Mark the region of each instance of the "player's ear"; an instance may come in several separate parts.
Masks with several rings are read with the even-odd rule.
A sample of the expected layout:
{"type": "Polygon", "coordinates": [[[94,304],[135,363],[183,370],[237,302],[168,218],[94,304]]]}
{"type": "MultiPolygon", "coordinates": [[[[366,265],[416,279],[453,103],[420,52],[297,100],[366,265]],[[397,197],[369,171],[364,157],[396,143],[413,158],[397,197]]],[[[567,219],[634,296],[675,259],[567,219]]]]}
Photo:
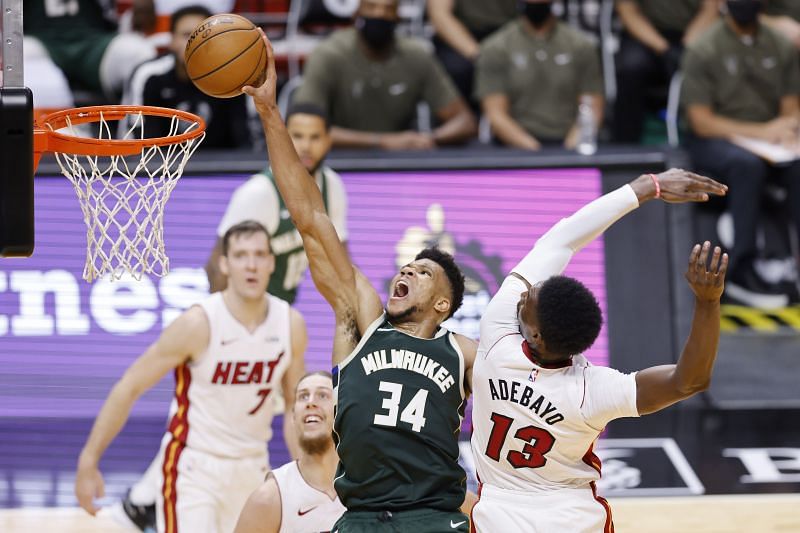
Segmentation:
{"type": "Polygon", "coordinates": [[[223,275],[228,276],[229,274],[229,269],[228,260],[227,256],[221,254],[218,260],[218,266],[220,270],[220,271],[223,275]]]}
{"type": "Polygon", "coordinates": [[[274,272],[275,266],[275,257],[271,252],[268,257],[267,268],[269,273],[271,274],[274,272]]]}
{"type": "Polygon", "coordinates": [[[445,297],[441,297],[435,302],[434,307],[437,312],[447,315],[450,313],[451,303],[449,299],[445,297]]]}
{"type": "Polygon", "coordinates": [[[547,351],[545,340],[541,333],[538,329],[533,330],[533,335],[535,342],[535,347],[539,353],[547,351]]]}

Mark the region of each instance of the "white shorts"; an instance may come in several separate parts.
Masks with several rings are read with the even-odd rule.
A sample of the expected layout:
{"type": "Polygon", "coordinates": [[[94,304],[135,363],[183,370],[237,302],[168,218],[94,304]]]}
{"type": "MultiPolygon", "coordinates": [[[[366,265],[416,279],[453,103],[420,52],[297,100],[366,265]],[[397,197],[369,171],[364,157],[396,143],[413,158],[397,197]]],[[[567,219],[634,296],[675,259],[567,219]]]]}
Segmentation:
{"type": "Polygon", "coordinates": [[[240,513],[247,499],[263,483],[268,470],[266,453],[263,457],[236,459],[221,458],[185,447],[178,455],[177,463],[173,465],[176,450],[171,450],[168,443],[165,455],[164,482],[156,504],[158,532],[163,533],[229,533],[234,530],[240,513]]]}
{"type": "Polygon", "coordinates": [[[485,484],[481,485],[479,492],[479,500],[473,508],[471,516],[473,530],[482,533],[499,533],[515,531],[530,533],[556,533],[560,532],[581,533],[610,533],[614,531],[610,508],[606,500],[596,495],[596,491],[592,482],[591,486],[540,492],[527,492],[503,489],[485,484]]]}

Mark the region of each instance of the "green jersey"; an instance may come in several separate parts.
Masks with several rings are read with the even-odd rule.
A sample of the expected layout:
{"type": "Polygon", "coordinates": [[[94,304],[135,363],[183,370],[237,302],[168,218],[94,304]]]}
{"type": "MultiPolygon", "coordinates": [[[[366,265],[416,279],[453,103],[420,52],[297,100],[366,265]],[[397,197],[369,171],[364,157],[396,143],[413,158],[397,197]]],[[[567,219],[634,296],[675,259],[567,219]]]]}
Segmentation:
{"type": "MultiPolygon", "coordinates": [[[[261,173],[254,175],[235,190],[217,229],[217,234],[221,239],[230,227],[245,220],[256,220],[264,226],[270,235],[272,253],[275,255],[275,267],[267,290],[271,294],[292,303],[296,298],[299,285],[303,279],[308,267],[308,261],[303,248],[301,236],[293,224],[289,212],[278,191],[272,171],[268,168],[261,173]]],[[[325,207],[340,238],[344,243],[347,239],[346,224],[346,197],[343,183],[338,174],[329,168],[322,166],[315,174],[315,180],[322,194],[325,207]]]]}
{"type": "MultiPolygon", "coordinates": [[[[280,216],[277,228],[271,235],[270,240],[271,248],[275,257],[275,267],[270,279],[267,292],[293,304],[297,296],[298,288],[308,267],[308,260],[303,247],[302,238],[290,216],[280,216]]],[[[320,186],[322,195],[326,210],[328,210],[328,181],[323,175],[320,186]]],[[[278,194],[278,212],[282,214],[289,212],[282,197],[278,194]]],[[[270,168],[264,171],[265,176],[278,188],[270,168]]]]}
{"type": "Polygon", "coordinates": [[[380,510],[397,511],[425,508],[452,511],[459,508],[465,497],[465,472],[458,463],[458,436],[466,402],[463,385],[465,369],[464,358],[453,334],[442,327],[432,339],[418,338],[397,330],[382,316],[369,327],[354,352],[334,369],[334,386],[337,398],[334,428],[334,436],[340,460],[334,484],[341,501],[351,511],[380,510]]]}

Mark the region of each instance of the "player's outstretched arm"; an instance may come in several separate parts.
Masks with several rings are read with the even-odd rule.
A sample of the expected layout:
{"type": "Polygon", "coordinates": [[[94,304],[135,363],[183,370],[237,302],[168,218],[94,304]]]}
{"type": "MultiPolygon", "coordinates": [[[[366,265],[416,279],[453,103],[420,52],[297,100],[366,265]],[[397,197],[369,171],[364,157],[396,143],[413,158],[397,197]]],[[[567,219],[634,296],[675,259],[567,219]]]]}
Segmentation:
{"type": "Polygon", "coordinates": [[[265,81],[259,88],[247,86],[241,90],[251,97],[260,116],[266,137],[270,162],[279,191],[303,240],[312,275],[318,290],[332,306],[337,316],[337,327],[344,317],[356,320],[360,331],[364,331],[369,324],[380,315],[382,308],[377,292],[367,283],[351,262],[345,247],[340,242],[334,226],[326,211],[321,192],[298,158],[292,142],[287,132],[276,103],[276,78],[274,54],[270,42],[264,37],[268,53],[268,64],[265,81]]]}
{"type": "Polygon", "coordinates": [[[539,239],[532,250],[512,269],[512,273],[491,301],[481,320],[481,337],[488,341],[505,333],[518,331],[516,306],[521,292],[538,282],[563,272],[574,254],[601,234],[616,221],[645,202],[657,198],[670,203],[697,202],[707,201],[710,195],[725,195],[727,187],[709,178],[680,169],[671,169],[663,173],[642,175],[628,184],[591,202],[572,215],[560,221],[539,239]]]}
{"type": "Polygon", "coordinates": [[[290,414],[295,401],[295,392],[297,384],[306,372],[305,361],[305,353],[308,342],[306,323],[300,312],[291,307],[290,314],[290,325],[292,349],[292,359],[282,378],[282,388],[285,410],[283,418],[283,437],[292,459],[298,459],[300,450],[293,418],[290,414]]]}
{"type": "Polygon", "coordinates": [[[642,175],[628,184],[589,203],[570,217],[563,219],[538,240],[534,248],[513,271],[531,284],[562,272],[574,254],[600,235],[614,223],[635,208],[650,200],[657,198],[669,203],[700,202],[707,201],[711,195],[725,195],[728,187],[709,178],[680,169],[671,169],[663,173],[642,175]]]}
{"type": "Polygon", "coordinates": [[[135,402],[142,394],[158,382],[166,374],[187,360],[194,354],[201,353],[208,342],[208,324],[205,313],[198,307],[192,307],[172,323],[162,334],[158,340],[145,351],[126,371],[120,380],[115,384],[100,411],[79,457],[75,483],[75,492],[80,506],[94,516],[99,509],[94,505],[93,498],[104,496],[103,480],[99,468],[99,462],[106,449],[124,425],[135,402]]]}
{"type": "Polygon", "coordinates": [[[709,265],[710,242],[706,241],[703,245],[697,244],[693,247],[685,276],[695,296],[695,309],[690,333],[677,364],[652,367],[638,372],[636,376],[637,400],[637,408],[640,415],[653,413],[708,388],[717,352],[720,332],[720,299],[724,286],[724,281],[728,263],[728,256],[718,247],[714,248],[709,265]]]}
{"type": "Polygon", "coordinates": [[[265,483],[250,495],[242,510],[235,528],[234,533],[279,533],[282,517],[282,511],[280,490],[274,477],[270,473],[265,483]]]}

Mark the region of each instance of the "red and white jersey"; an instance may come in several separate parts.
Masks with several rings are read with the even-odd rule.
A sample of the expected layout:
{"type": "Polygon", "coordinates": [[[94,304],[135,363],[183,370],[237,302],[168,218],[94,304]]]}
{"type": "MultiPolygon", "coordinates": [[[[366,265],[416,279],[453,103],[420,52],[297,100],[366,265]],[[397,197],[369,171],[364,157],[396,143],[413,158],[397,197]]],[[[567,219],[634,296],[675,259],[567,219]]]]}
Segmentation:
{"type": "Polygon", "coordinates": [[[208,348],[191,361],[178,366],[175,372],[176,390],[171,409],[171,420],[168,430],[173,440],[184,446],[219,457],[236,458],[266,455],[266,444],[272,436],[271,425],[274,412],[271,395],[279,392],[282,377],[292,358],[289,303],[268,294],[268,316],[252,333],[232,316],[224,302],[221,292],[217,292],[199,303],[207,315],[210,328],[208,348]]]}
{"type": "MultiPolygon", "coordinates": [[[[532,492],[584,486],[600,477],[600,461],[592,452],[594,442],[610,420],[622,417],[637,417],[635,374],[624,374],[610,368],[593,366],[581,355],[576,355],[561,368],[543,368],[534,363],[527,353],[528,347],[520,333],[517,307],[521,294],[529,288],[516,276],[508,276],[488,306],[481,320],[481,337],[473,371],[473,432],[471,443],[479,481],[504,489],[532,492]]],[[[573,254],[618,218],[639,204],[630,187],[625,187],[590,204],[571,217],[563,220],[538,241],[535,248],[513,270],[533,285],[563,271],[573,254]]]]}
{"type": "Polygon", "coordinates": [[[304,480],[298,466],[297,461],[292,461],[272,471],[269,475],[274,477],[279,489],[281,500],[281,523],[279,533],[315,533],[331,531],[335,523],[346,510],[339,500],[338,496],[332,499],[328,494],[312,487],[304,480]]]}

